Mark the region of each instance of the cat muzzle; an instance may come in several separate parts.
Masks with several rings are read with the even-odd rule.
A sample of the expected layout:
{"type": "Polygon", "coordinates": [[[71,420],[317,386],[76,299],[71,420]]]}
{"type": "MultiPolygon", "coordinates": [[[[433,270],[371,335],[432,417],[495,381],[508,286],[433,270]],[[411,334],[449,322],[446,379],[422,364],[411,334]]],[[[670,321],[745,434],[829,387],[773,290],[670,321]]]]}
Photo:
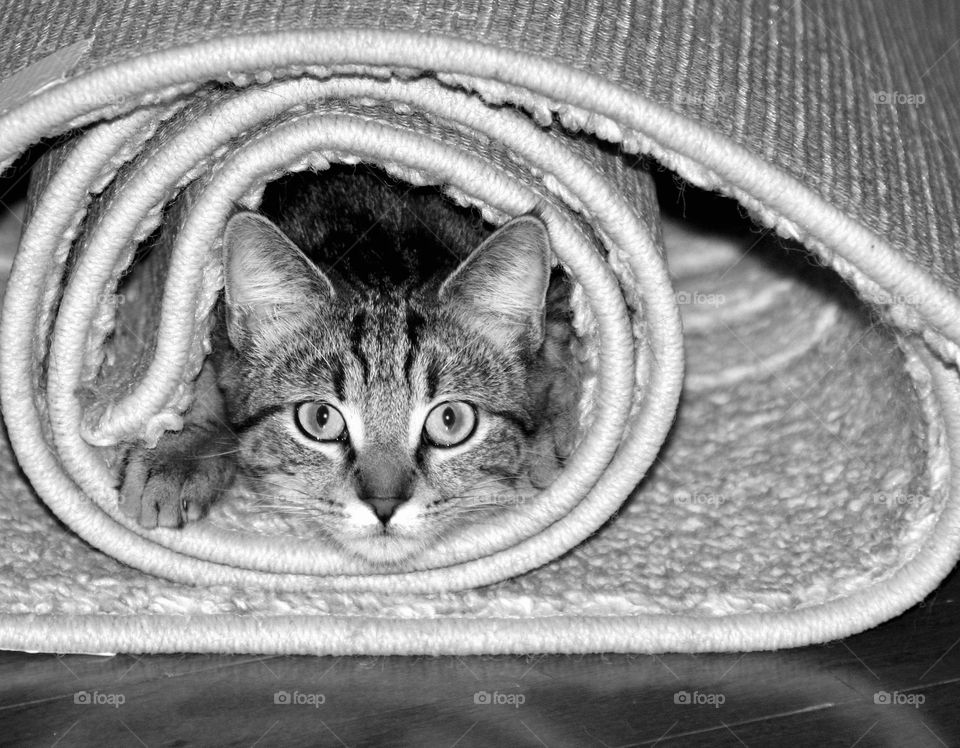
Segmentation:
{"type": "Polygon", "coordinates": [[[358,497],[371,506],[381,522],[386,523],[394,513],[399,505],[411,497],[414,480],[413,470],[394,459],[381,457],[365,460],[361,459],[357,473],[358,497]]]}
{"type": "Polygon", "coordinates": [[[375,499],[362,499],[372,507],[378,519],[385,525],[387,524],[397,509],[403,502],[404,500],[396,499],[373,498],[375,499]]]}

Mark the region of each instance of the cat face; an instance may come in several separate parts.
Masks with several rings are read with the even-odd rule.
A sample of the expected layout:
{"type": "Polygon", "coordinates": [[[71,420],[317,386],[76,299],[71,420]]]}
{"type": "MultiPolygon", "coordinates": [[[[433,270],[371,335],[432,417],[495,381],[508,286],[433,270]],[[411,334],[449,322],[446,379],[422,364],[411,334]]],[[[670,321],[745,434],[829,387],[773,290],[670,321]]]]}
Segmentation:
{"type": "Polygon", "coordinates": [[[544,301],[550,277],[549,243],[543,222],[528,215],[502,227],[449,274],[418,285],[371,288],[321,273],[267,218],[243,212],[231,219],[226,232],[225,317],[231,348],[218,372],[230,415],[240,437],[240,469],[253,491],[283,500],[293,513],[309,513],[340,548],[372,563],[393,564],[411,558],[456,527],[487,519],[531,491],[526,479],[539,430],[537,356],[544,334],[544,301]]]}

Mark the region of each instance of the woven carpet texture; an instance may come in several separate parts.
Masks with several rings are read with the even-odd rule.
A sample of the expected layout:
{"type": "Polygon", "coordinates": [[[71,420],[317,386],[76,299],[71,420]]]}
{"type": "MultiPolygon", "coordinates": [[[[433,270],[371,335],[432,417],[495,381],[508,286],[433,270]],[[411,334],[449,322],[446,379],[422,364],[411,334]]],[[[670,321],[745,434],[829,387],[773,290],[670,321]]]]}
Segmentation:
{"type": "Polygon", "coordinates": [[[25,210],[2,221],[6,255],[18,244],[0,322],[0,391],[6,428],[0,456],[0,647],[66,651],[217,651],[383,653],[719,650],[794,646],[859,631],[900,612],[931,591],[960,556],[957,346],[960,342],[958,82],[950,56],[960,17],[949,3],[703,2],[310,3],[61,1],[34,7],[19,1],[0,8],[0,164],[33,172],[25,210]],[[581,383],[577,449],[556,482],[502,524],[464,527],[401,570],[376,568],[328,547],[315,525],[265,510],[241,491],[216,505],[209,519],[183,530],[144,530],[117,509],[121,445],[179,428],[209,345],[211,312],[222,286],[220,238],[234,205],[256,208],[265,186],[285,173],[359,161],[375,163],[404,181],[441,186],[455,202],[478,207],[492,225],[540,206],[559,260],[577,282],[572,303],[579,341],[571,356],[581,383]],[[674,208],[686,198],[658,172],[664,166],[698,188],[727,195],[725,218],[674,208]],[[156,247],[143,261],[137,251],[150,236],[156,247]]]}

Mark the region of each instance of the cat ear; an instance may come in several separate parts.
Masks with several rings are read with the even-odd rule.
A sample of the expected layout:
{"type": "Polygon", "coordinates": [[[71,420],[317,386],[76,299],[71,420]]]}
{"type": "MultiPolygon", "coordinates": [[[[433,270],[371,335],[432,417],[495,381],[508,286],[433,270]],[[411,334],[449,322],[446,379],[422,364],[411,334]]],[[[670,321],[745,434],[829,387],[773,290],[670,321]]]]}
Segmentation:
{"type": "Polygon", "coordinates": [[[550,244],[547,229],[543,221],[532,215],[524,215],[510,221],[487,238],[444,282],[440,290],[440,300],[454,304],[466,313],[466,319],[483,333],[495,339],[521,340],[535,350],[542,343],[544,319],[545,299],[550,277],[550,244]]]}
{"type": "Polygon", "coordinates": [[[231,342],[238,348],[252,343],[260,347],[270,348],[286,339],[304,319],[304,312],[330,302],[335,298],[335,291],[330,281],[279,228],[263,216],[250,212],[242,212],[233,216],[228,222],[224,232],[224,272],[227,330],[231,342]]]}

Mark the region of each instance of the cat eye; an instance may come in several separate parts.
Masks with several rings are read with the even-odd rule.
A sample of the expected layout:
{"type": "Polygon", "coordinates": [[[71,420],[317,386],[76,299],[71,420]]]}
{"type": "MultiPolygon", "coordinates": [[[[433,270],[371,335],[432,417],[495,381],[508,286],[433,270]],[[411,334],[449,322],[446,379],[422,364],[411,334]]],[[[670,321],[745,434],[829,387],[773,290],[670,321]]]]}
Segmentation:
{"type": "Polygon", "coordinates": [[[339,410],[330,404],[322,402],[307,402],[299,404],[296,408],[295,417],[297,426],[306,436],[317,441],[324,442],[336,441],[345,439],[347,433],[345,420],[339,410]]]}
{"type": "Polygon", "coordinates": [[[462,401],[448,401],[440,404],[433,408],[428,415],[424,424],[424,440],[432,446],[444,448],[456,446],[464,442],[472,436],[476,428],[477,422],[477,416],[474,406],[462,401]]]}

